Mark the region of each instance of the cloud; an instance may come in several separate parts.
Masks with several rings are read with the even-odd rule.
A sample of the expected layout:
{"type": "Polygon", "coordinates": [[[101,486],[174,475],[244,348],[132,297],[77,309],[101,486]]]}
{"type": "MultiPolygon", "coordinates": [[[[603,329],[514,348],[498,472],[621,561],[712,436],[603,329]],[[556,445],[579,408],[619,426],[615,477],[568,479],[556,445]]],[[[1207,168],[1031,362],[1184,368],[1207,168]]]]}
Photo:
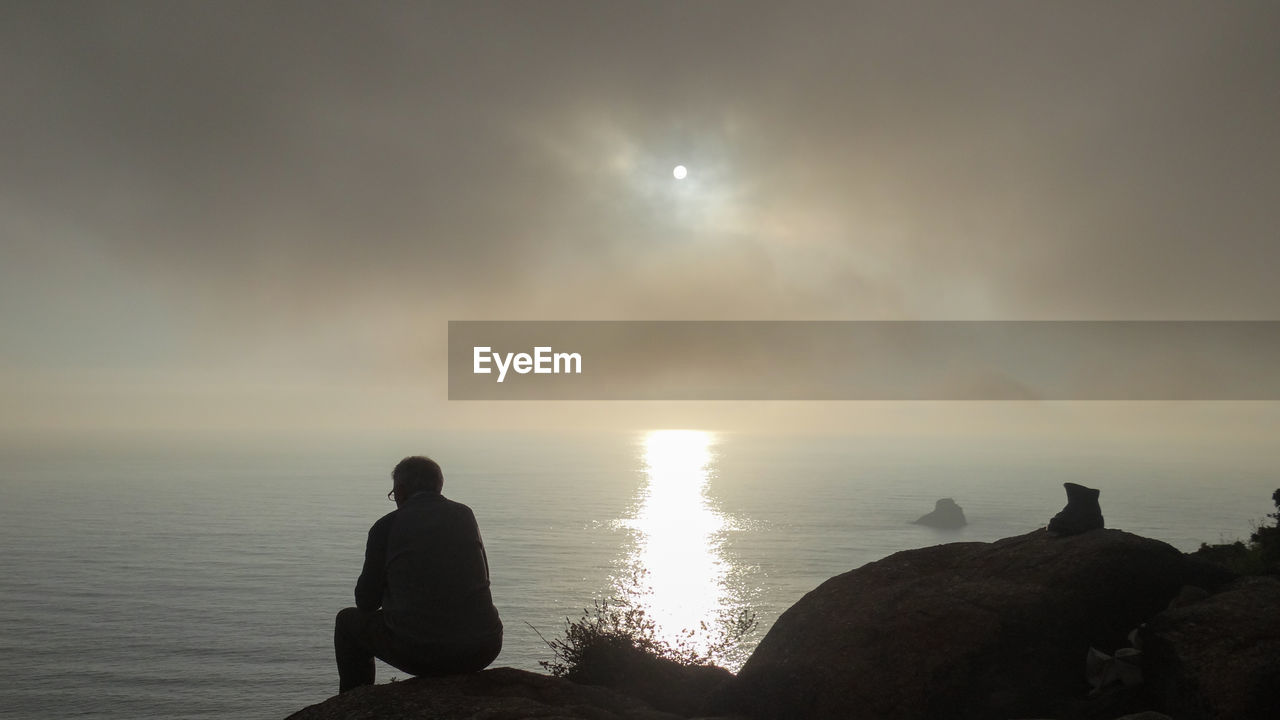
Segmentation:
{"type": "Polygon", "coordinates": [[[305,368],[372,377],[440,361],[446,319],[1268,318],[1280,301],[1274,280],[1280,140],[1274,132],[1280,13],[1274,3],[1073,5],[909,3],[416,4],[344,5],[129,2],[100,5],[21,4],[1,11],[0,74],[12,103],[0,119],[6,302],[36,309],[1,344],[8,365],[94,363],[67,353],[59,307],[76,308],[88,319],[123,318],[101,341],[116,358],[144,347],[176,368],[219,364],[305,368]],[[682,185],[669,176],[676,162],[691,168],[682,185]],[[85,282],[85,263],[102,268],[101,281],[85,282]]]}

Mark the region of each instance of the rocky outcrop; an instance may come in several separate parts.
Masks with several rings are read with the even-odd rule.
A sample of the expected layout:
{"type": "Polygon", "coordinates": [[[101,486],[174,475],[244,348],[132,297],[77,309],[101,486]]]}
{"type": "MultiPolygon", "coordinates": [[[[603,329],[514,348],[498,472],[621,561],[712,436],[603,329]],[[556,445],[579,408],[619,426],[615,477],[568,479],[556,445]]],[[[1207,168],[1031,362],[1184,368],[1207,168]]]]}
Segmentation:
{"type": "Polygon", "coordinates": [[[1148,682],[1165,707],[1178,709],[1178,720],[1237,720],[1273,718],[1280,714],[1280,581],[1273,577],[1242,578],[1220,593],[1191,602],[1185,602],[1155,617],[1140,633],[1148,682]]]}
{"type": "Polygon", "coordinates": [[[472,674],[430,678],[426,677],[359,688],[306,708],[290,716],[287,720],[404,720],[422,718],[438,720],[521,720],[528,718],[563,720],[678,720],[681,716],[659,711],[636,699],[599,687],[581,685],[565,680],[509,668],[496,668],[472,674]]]}
{"type": "Polygon", "coordinates": [[[826,581],[781,616],[720,699],[724,707],[767,719],[854,717],[868,719],[1055,717],[1062,706],[1088,693],[1083,663],[1090,646],[1109,652],[1127,644],[1126,634],[1164,609],[1184,584],[1213,588],[1228,580],[1226,572],[1190,560],[1167,544],[1115,530],[1100,530],[1062,538],[1043,530],[993,543],[957,543],[901,552],[826,581]]]}
{"type": "Polygon", "coordinates": [[[415,679],[358,689],[298,712],[290,720],[382,719],[499,720],[542,718],[609,720],[676,720],[680,718],[762,719],[839,718],[902,720],[1053,717],[1062,720],[1160,719],[1159,711],[1179,720],[1247,720],[1273,717],[1280,695],[1280,579],[1236,577],[1222,567],[1184,555],[1164,543],[1115,530],[1099,530],[1061,537],[1044,530],[991,543],[957,543],[901,552],[828,580],[783,614],[736,677],[719,668],[692,668],[635,651],[583,657],[572,681],[503,667],[470,675],[415,679]],[[1086,658],[1120,663],[1112,683],[1088,677],[1086,658]]]}
{"type": "Polygon", "coordinates": [[[952,498],[943,498],[936,501],[934,510],[916,520],[914,523],[941,529],[958,529],[968,524],[962,509],[952,498]]]}
{"type": "Polygon", "coordinates": [[[1100,490],[1069,482],[1064,484],[1069,503],[1049,521],[1048,528],[1049,532],[1058,535],[1073,535],[1104,527],[1104,521],[1100,508],[1099,500],[1100,490]]]}

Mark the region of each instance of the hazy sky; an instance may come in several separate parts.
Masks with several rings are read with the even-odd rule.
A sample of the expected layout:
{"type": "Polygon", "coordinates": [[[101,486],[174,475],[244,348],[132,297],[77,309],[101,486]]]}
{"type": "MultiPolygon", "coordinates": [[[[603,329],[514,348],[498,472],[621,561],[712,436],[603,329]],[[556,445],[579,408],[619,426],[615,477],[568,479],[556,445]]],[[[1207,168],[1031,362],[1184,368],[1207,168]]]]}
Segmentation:
{"type": "MultiPolygon", "coordinates": [[[[446,405],[443,361],[447,319],[1280,319],[1280,4],[1273,2],[780,3],[774,2],[564,2],[454,3],[4,2],[0,7],[0,427],[376,427],[556,421],[600,412],[641,423],[677,417],[694,424],[724,415],[724,407],[446,405]],[[672,179],[675,164],[689,167],[687,180],[672,179]]],[[[850,410],[778,405],[752,411],[787,424],[819,423],[850,410]]]]}

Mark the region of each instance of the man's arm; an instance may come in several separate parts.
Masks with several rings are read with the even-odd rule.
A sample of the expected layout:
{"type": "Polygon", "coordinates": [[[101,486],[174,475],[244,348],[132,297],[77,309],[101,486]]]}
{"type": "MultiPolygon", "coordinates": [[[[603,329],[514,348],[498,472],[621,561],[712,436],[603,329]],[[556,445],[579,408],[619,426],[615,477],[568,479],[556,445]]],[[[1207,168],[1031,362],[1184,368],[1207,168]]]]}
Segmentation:
{"type": "Polygon", "coordinates": [[[364,565],[355,587],[355,597],[356,605],[361,611],[370,612],[377,610],[381,605],[386,582],[387,549],[394,512],[378,520],[371,528],[368,535],[364,565]]]}

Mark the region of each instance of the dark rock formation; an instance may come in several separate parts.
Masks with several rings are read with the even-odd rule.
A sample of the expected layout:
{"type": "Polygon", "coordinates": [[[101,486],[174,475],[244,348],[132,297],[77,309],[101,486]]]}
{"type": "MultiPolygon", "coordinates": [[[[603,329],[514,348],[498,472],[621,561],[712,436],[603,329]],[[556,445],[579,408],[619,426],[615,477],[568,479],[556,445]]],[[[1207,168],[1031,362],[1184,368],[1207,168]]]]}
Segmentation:
{"type": "Polygon", "coordinates": [[[427,718],[435,720],[522,720],[526,718],[543,718],[561,720],[678,720],[681,716],[655,710],[640,701],[603,688],[580,685],[565,680],[508,668],[496,668],[473,674],[431,678],[427,677],[359,688],[304,709],[290,716],[287,720],[400,720],[427,718]]]}
{"type": "Polygon", "coordinates": [[[1043,530],[993,543],[958,543],[902,552],[826,581],[781,616],[736,678],[720,668],[691,668],[639,653],[584,659],[576,682],[503,667],[469,675],[414,679],[358,689],[295,713],[289,720],[385,719],[492,720],[675,720],[696,716],[701,720],[832,718],[899,720],[1053,717],[1059,720],[1110,720],[1119,716],[1141,720],[1165,718],[1157,709],[1181,720],[1245,720],[1275,717],[1280,697],[1280,578],[1238,578],[1222,567],[1181,553],[1161,542],[1106,529],[1061,538],[1043,530]],[[1139,656],[1144,684],[1102,683],[1091,693],[1084,666],[1091,647],[1093,656],[1139,656]]]}
{"type": "Polygon", "coordinates": [[[1227,572],[1190,560],[1169,545],[1111,529],[1058,538],[1043,530],[993,543],[958,543],[902,552],[831,579],[801,599],[781,616],[720,699],[723,705],[761,719],[857,717],[867,719],[1054,717],[1057,708],[1088,693],[1083,661],[1090,645],[1109,653],[1126,644],[1127,633],[1165,608],[1183,585],[1217,588],[1229,578],[1227,572]]]}
{"type": "Polygon", "coordinates": [[[1188,585],[1181,588],[1178,594],[1171,601],[1168,609],[1173,609],[1195,603],[1203,600],[1211,595],[1208,591],[1202,588],[1188,585]]]}
{"type": "Polygon", "coordinates": [[[1099,504],[1100,491],[1074,483],[1064,483],[1068,499],[1067,506],[1050,520],[1047,530],[1056,535],[1074,535],[1105,527],[1099,504]]]}
{"type": "Polygon", "coordinates": [[[1272,718],[1280,716],[1280,580],[1268,577],[1243,578],[1218,594],[1173,608],[1155,617],[1140,633],[1148,683],[1167,708],[1177,709],[1178,720],[1234,720],[1272,718]]]}
{"type": "Polygon", "coordinates": [[[916,520],[914,523],[942,529],[957,529],[968,524],[961,507],[951,498],[943,498],[936,501],[934,510],[916,520]]]}

